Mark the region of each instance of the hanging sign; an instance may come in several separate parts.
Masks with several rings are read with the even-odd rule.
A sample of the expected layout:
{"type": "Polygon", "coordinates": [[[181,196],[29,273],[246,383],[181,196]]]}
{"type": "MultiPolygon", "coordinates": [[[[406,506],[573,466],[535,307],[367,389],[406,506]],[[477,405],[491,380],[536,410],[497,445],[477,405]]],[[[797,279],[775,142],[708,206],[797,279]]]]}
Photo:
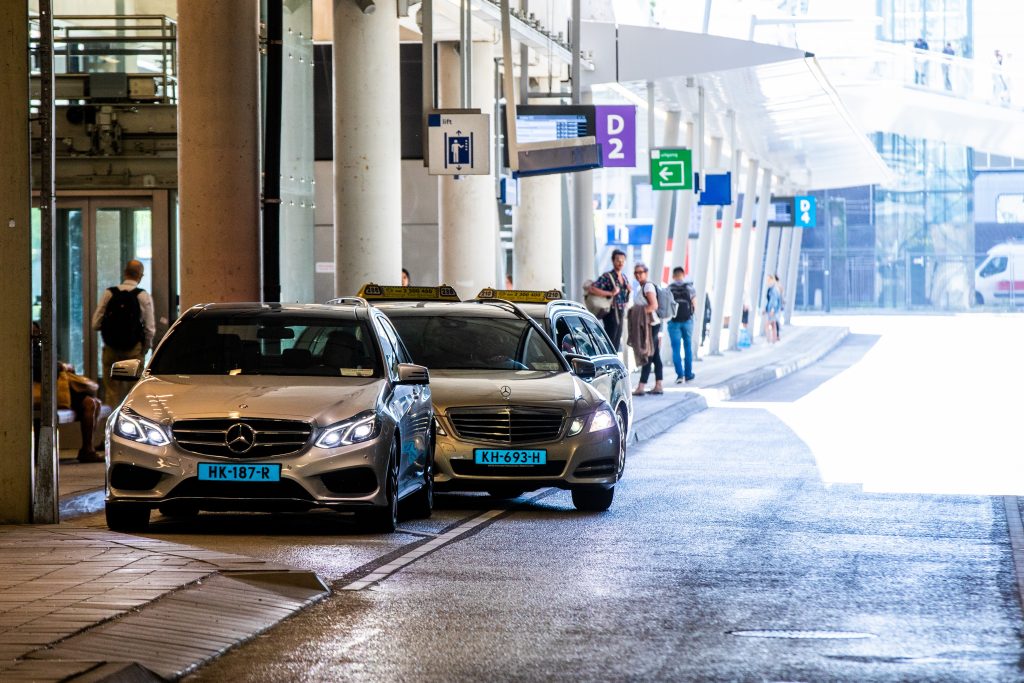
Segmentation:
{"type": "Polygon", "coordinates": [[[596,108],[596,137],[603,150],[603,167],[617,167],[636,168],[636,107],[632,105],[600,105],[596,108]]]}

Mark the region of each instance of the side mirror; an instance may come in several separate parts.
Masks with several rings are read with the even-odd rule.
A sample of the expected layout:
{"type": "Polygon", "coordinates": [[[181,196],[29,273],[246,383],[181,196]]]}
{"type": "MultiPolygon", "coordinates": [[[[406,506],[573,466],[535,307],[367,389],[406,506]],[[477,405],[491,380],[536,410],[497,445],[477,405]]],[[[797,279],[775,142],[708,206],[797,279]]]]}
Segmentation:
{"type": "Polygon", "coordinates": [[[136,381],[141,377],[143,368],[142,361],[135,359],[130,360],[118,361],[111,366],[110,377],[113,380],[130,381],[136,381]]]}
{"type": "Polygon", "coordinates": [[[427,368],[423,366],[414,364],[398,364],[398,384],[419,385],[425,385],[429,384],[429,373],[427,368]]]}
{"type": "Polygon", "coordinates": [[[583,380],[590,380],[596,377],[596,366],[592,361],[585,357],[573,355],[570,359],[570,363],[574,373],[583,380]]]}

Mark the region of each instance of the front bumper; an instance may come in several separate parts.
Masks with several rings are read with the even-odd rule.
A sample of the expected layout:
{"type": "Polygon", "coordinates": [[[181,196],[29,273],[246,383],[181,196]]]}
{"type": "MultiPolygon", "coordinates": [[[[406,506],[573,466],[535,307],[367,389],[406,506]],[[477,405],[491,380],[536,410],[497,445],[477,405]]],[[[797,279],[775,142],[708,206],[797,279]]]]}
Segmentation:
{"type": "Polygon", "coordinates": [[[156,507],[169,504],[190,506],[202,510],[265,511],[307,510],[318,507],[354,511],[387,504],[383,483],[390,453],[390,440],[381,437],[362,443],[331,449],[324,449],[308,445],[294,454],[263,458],[236,458],[202,455],[186,451],[173,443],[158,447],[131,441],[111,432],[106,445],[106,502],[128,503],[156,507]],[[199,463],[234,464],[281,464],[280,482],[211,482],[198,480],[199,463]]]}
{"type": "Polygon", "coordinates": [[[447,430],[447,435],[438,434],[435,452],[435,489],[442,491],[472,491],[505,488],[532,490],[549,486],[566,489],[580,485],[614,485],[618,479],[619,433],[616,427],[597,432],[585,432],[553,442],[535,443],[519,443],[512,445],[470,441],[453,436],[453,432],[447,430]],[[534,466],[508,466],[476,465],[474,456],[475,449],[496,449],[545,450],[547,464],[534,466]]]}

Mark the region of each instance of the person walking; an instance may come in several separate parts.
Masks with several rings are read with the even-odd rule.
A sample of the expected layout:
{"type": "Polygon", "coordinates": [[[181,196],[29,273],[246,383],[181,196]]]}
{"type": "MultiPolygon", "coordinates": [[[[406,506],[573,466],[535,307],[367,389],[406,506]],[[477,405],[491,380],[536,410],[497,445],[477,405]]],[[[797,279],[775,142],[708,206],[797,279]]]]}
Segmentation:
{"type": "MultiPolygon", "coordinates": [[[[914,57],[915,69],[915,84],[923,85],[927,85],[927,71],[928,65],[927,58],[919,54],[914,57]]],[[[916,50],[925,51],[929,50],[929,45],[923,36],[917,38],[913,46],[916,50]]]]}
{"type": "Polygon", "coordinates": [[[101,375],[105,402],[113,407],[119,405],[130,388],[126,382],[109,378],[112,364],[123,360],[135,360],[144,361],[155,335],[155,324],[153,302],[150,294],[138,286],[144,274],[144,266],[139,260],[130,260],[124,268],[124,279],[121,284],[106,289],[92,318],[92,329],[100,332],[103,342],[101,375]]]}
{"type": "Polygon", "coordinates": [[[773,344],[778,341],[778,318],[781,308],[781,295],[777,283],[777,277],[773,274],[769,274],[766,279],[766,299],[764,308],[765,328],[765,332],[768,343],[773,344]]]}
{"type": "Polygon", "coordinates": [[[693,314],[696,309],[696,294],[692,285],[685,281],[685,270],[677,265],[672,272],[673,280],[669,287],[677,306],[676,315],[667,323],[677,384],[692,381],[695,377],[693,370],[693,351],[692,347],[693,325],[693,314]],[[679,350],[681,345],[683,354],[679,350]]]}
{"type": "Polygon", "coordinates": [[[612,270],[604,273],[588,287],[587,292],[593,295],[612,299],[611,307],[607,313],[601,318],[606,332],[614,347],[616,352],[620,350],[625,312],[632,289],[628,279],[622,273],[626,259],[626,253],[616,248],[612,253],[612,270]]]}
{"type": "Polygon", "coordinates": [[[655,385],[650,394],[662,394],[663,368],[660,351],[660,336],[662,322],[658,315],[657,287],[648,279],[648,267],[642,263],[637,263],[634,270],[634,276],[639,284],[633,298],[633,307],[630,312],[630,332],[632,338],[647,336],[641,326],[646,324],[650,338],[650,349],[645,349],[640,345],[632,345],[638,358],[638,363],[642,362],[641,374],[638,386],[633,392],[633,396],[641,396],[647,393],[645,387],[651,373],[652,365],[655,376],[655,385]]]}

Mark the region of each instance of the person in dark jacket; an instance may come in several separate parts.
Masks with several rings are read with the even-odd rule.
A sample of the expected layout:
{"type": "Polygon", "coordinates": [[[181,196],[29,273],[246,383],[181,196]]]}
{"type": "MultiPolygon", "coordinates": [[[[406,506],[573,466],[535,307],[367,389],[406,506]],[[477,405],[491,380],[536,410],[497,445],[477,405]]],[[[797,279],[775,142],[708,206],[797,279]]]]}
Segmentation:
{"type": "Polygon", "coordinates": [[[673,269],[673,280],[670,284],[669,288],[677,305],[676,315],[668,322],[668,329],[677,384],[692,381],[695,377],[693,370],[693,353],[692,340],[694,323],[693,314],[696,309],[696,293],[691,283],[685,281],[685,270],[678,266],[673,269]]]}

